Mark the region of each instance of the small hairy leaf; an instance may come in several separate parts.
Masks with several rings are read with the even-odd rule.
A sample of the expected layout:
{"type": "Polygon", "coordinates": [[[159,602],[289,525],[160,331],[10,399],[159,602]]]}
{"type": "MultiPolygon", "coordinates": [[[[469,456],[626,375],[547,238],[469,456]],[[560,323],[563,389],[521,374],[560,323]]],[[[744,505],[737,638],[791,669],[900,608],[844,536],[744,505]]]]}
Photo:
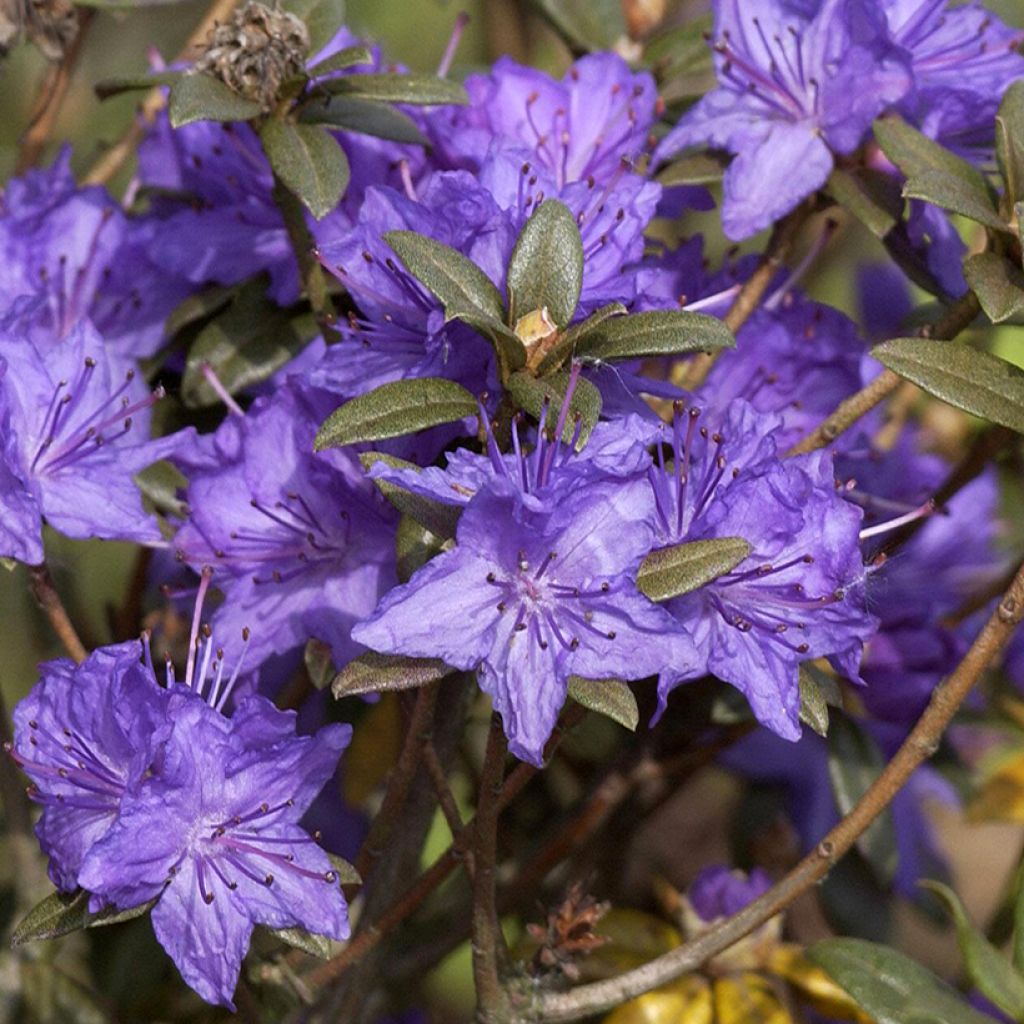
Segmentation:
{"type": "Polygon", "coordinates": [[[823,737],[827,736],[829,727],[829,719],[828,700],[819,681],[818,673],[812,673],[806,665],[801,665],[799,672],[800,702],[800,720],[809,726],[814,732],[823,737]]]}
{"type": "Polygon", "coordinates": [[[468,105],[468,95],[461,84],[430,75],[380,73],[347,76],[322,83],[322,87],[333,93],[365,99],[414,105],[468,105]]]}
{"type": "MultiPolygon", "coordinates": [[[[447,540],[454,537],[461,510],[459,506],[450,505],[411,492],[391,482],[381,479],[373,479],[381,492],[400,513],[410,516],[436,536],[447,540]]],[[[369,452],[360,454],[360,461],[367,471],[377,462],[382,462],[391,468],[410,469],[418,472],[422,469],[414,463],[380,452],[369,452]]]]}
{"type": "Polygon", "coordinates": [[[722,180],[727,165],[726,161],[710,153],[698,153],[681,158],[664,168],[656,175],[656,179],[663,187],[702,185],[713,184],[722,180]]]}
{"type": "Polygon", "coordinates": [[[1015,1020],[1024,1020],[1024,977],[983,934],[972,924],[955,892],[938,881],[921,881],[920,885],[938,897],[952,917],[957,931],[958,942],[968,975],[975,986],[989,999],[1015,1020]]]}
{"type": "Polygon", "coordinates": [[[688,593],[729,572],[749,556],[752,549],[748,542],[738,536],[682,543],[652,551],[641,564],[637,579],[638,588],[652,601],[662,601],[688,593]]]}
{"type": "Polygon", "coordinates": [[[416,124],[406,113],[382,102],[335,95],[328,103],[314,102],[303,109],[300,118],[303,123],[317,124],[334,129],[355,132],[402,143],[428,145],[428,141],[416,124]]]}
{"type": "Polygon", "coordinates": [[[987,420],[1024,433],[1024,371],[988,353],[959,344],[922,338],[907,338],[889,341],[875,347],[871,352],[883,365],[949,404],[987,420]]]}
{"type": "Polygon", "coordinates": [[[240,96],[218,79],[203,73],[182,75],[171,87],[168,102],[168,115],[171,125],[176,128],[200,120],[224,122],[252,120],[263,112],[258,103],[240,96]]]}
{"type": "Polygon", "coordinates": [[[711,351],[735,347],[735,338],[721,320],[704,314],[682,310],[658,310],[607,319],[582,335],[576,345],[577,354],[584,358],[607,360],[641,358],[701,351],[711,351]]]}
{"type": "Polygon", "coordinates": [[[304,666],[310,682],[316,690],[322,690],[332,681],[336,674],[330,645],[311,637],[306,644],[304,651],[304,666]]]}
{"type": "Polygon", "coordinates": [[[347,158],[343,149],[330,133],[315,125],[297,124],[272,118],[264,124],[260,133],[261,143],[275,175],[309,210],[316,219],[322,219],[336,207],[348,184],[350,172],[347,158]]]}
{"type": "Polygon", "coordinates": [[[579,342],[588,334],[609,319],[625,315],[628,311],[622,303],[613,302],[601,307],[584,320],[572,326],[561,335],[556,342],[544,355],[537,367],[537,375],[542,376],[559,367],[568,357],[574,353],[579,342]]]}
{"type": "Polygon", "coordinates": [[[615,679],[595,680],[571,675],[568,682],[568,693],[571,698],[583,707],[608,717],[630,731],[635,731],[639,721],[639,711],[636,699],[631,689],[625,682],[615,679]]]}
{"type": "Polygon", "coordinates": [[[969,256],[964,262],[964,274],[968,284],[975,293],[986,315],[994,324],[1012,320],[1019,322],[1024,315],[1024,274],[1019,267],[1005,257],[993,252],[984,252],[969,256]]]}
{"type": "Polygon", "coordinates": [[[329,448],[396,437],[465,418],[477,413],[477,400],[461,385],[443,378],[411,378],[388,383],[347,402],[334,411],[321,426],[315,439],[314,450],[319,451],[329,448]]]}
{"type": "Polygon", "coordinates": [[[343,697],[416,688],[443,678],[453,670],[438,659],[419,659],[398,655],[389,655],[368,651],[351,662],[337,674],[331,685],[332,694],[337,700],[343,697]]]}
{"type": "Polygon", "coordinates": [[[309,78],[313,79],[355,66],[371,63],[373,58],[370,50],[364,46],[351,46],[339,50],[308,68],[306,73],[309,78]]]}
{"type": "Polygon", "coordinates": [[[559,200],[547,200],[536,208],[524,225],[515,243],[508,267],[507,282],[509,301],[509,319],[512,324],[530,312],[546,308],[553,322],[563,329],[575,314],[582,288],[584,256],[579,228],[571,211],[559,200]]]}
{"type": "Polygon", "coordinates": [[[908,198],[917,198],[999,231],[1009,232],[1010,228],[999,216],[987,190],[979,190],[959,176],[940,170],[929,170],[911,176],[904,185],[903,195],[908,198]]]}
{"type": "Polygon", "coordinates": [[[617,41],[625,36],[626,30],[622,7],[618,0],[536,0],[538,10],[547,17],[558,32],[576,49],[587,51],[612,49],[617,41]]]}
{"type": "Polygon", "coordinates": [[[961,995],[945,982],[907,956],[887,946],[853,938],[834,938],[821,941],[808,950],[808,956],[845,989],[877,1024],[992,1024],[990,1017],[974,1010],[961,995]]]}
{"type": "MultiPolygon", "coordinates": [[[[540,379],[535,378],[525,371],[513,373],[508,382],[507,389],[509,394],[519,407],[539,420],[546,400],[548,409],[545,429],[554,432],[571,375],[566,371],[540,379]]],[[[584,378],[578,377],[561,437],[563,443],[571,443],[576,427],[576,416],[580,416],[581,428],[576,450],[582,449],[599,419],[601,408],[601,396],[596,387],[584,378]]]]}
{"type": "Polygon", "coordinates": [[[827,189],[838,203],[879,238],[884,238],[900,219],[904,206],[898,185],[891,176],[868,169],[862,169],[855,172],[835,168],[827,184],[827,189]]]}
{"type": "Polygon", "coordinates": [[[283,0],[281,6],[286,10],[298,16],[305,22],[310,38],[310,54],[317,54],[333,39],[338,30],[338,26],[345,22],[346,0],[283,0]]]}
{"type": "Polygon", "coordinates": [[[93,88],[100,101],[125,92],[146,90],[158,86],[167,86],[172,85],[184,76],[182,71],[165,71],[145,75],[122,77],[113,77],[99,81],[93,88]]]}
{"type": "Polygon", "coordinates": [[[97,927],[127,921],[143,915],[156,903],[157,898],[125,911],[110,907],[92,915],[88,909],[90,894],[82,890],[70,894],[54,892],[42,900],[21,920],[12,933],[11,946],[19,946],[30,942],[55,938],[88,927],[97,927]]]}
{"type": "Polygon", "coordinates": [[[279,929],[266,929],[270,934],[282,942],[305,953],[323,960],[330,960],[331,952],[330,938],[310,932],[298,927],[279,929]]]}
{"type": "Polygon", "coordinates": [[[1024,81],[1019,79],[1012,83],[1004,94],[997,114],[995,126],[997,159],[1004,182],[1007,200],[1011,206],[1024,199],[1024,81]]]}

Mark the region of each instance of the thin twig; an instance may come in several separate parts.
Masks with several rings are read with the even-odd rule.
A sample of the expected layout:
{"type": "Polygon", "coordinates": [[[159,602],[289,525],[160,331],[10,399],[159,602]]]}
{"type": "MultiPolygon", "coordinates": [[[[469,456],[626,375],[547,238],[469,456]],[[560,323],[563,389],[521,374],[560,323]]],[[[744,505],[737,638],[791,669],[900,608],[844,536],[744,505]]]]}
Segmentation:
{"type": "Polygon", "coordinates": [[[78,11],[78,26],[76,34],[59,62],[48,68],[31,114],[29,127],[22,139],[17,160],[15,173],[20,175],[36,165],[52,133],[68,91],[73,73],[90,26],[95,18],[96,9],[82,6],[78,11]]]}
{"type": "MultiPolygon", "coordinates": [[[[459,834],[465,826],[443,767],[432,742],[428,740],[423,745],[421,754],[423,765],[429,776],[440,806],[453,837],[459,834]]],[[[467,853],[466,860],[467,871],[472,878],[473,873],[471,853],[467,853]]]]}
{"type": "Polygon", "coordinates": [[[29,568],[30,589],[37,602],[49,620],[53,629],[69,656],[77,663],[82,663],[89,655],[70,619],[54,585],[47,566],[45,562],[29,568]]]}
{"type": "Polygon", "coordinates": [[[497,714],[493,713],[481,776],[473,848],[474,867],[471,951],[477,1000],[477,1020],[482,1024],[490,1024],[498,1020],[506,1001],[499,969],[499,962],[504,943],[497,911],[496,885],[497,827],[500,812],[499,805],[507,746],[501,721],[497,714]]]}
{"type": "MultiPolygon", "coordinates": [[[[111,180],[129,158],[144,136],[146,130],[154,121],[165,104],[164,91],[159,88],[153,88],[147,93],[140,106],[137,115],[119,140],[109,148],[87,173],[83,181],[86,185],[105,184],[111,180]]],[[[217,25],[229,19],[239,0],[213,0],[204,17],[191,34],[176,58],[176,62],[190,61],[194,59],[195,51],[206,39],[217,25]]]]}
{"type": "Polygon", "coordinates": [[[778,914],[822,879],[888,805],[921,763],[934,753],[947,726],[979,678],[1006,645],[1024,612],[1024,565],[953,674],[936,688],[925,711],[894,757],[856,805],[791,872],[756,901],[685,944],[627,973],[562,993],[551,993],[538,997],[521,1019],[549,1024],[575,1021],[599,1014],[696,969],[778,914]]]}
{"type": "MultiPolygon", "coordinates": [[[[803,226],[813,212],[811,206],[801,206],[782,220],[775,226],[767,247],[756,270],[741,287],[723,321],[732,334],[736,334],[758,307],[776,274],[790,254],[803,226]]],[[[700,353],[686,366],[680,385],[692,391],[702,385],[722,350],[712,353],[700,353]]]]}
{"type": "MultiPolygon", "coordinates": [[[[804,454],[827,446],[899,387],[903,378],[886,368],[866,386],[845,400],[815,429],[789,450],[788,455],[804,454]]],[[[918,332],[920,337],[951,340],[972,323],[980,310],[980,306],[974,292],[968,291],[949,308],[941,319],[932,325],[927,325],[918,332]]]]}

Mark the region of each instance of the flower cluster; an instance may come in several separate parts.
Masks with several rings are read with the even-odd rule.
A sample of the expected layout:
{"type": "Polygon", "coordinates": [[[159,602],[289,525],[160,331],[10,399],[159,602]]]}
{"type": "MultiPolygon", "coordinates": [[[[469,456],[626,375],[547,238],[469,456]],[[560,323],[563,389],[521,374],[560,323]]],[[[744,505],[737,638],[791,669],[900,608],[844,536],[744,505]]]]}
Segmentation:
{"type": "MultiPolygon", "coordinates": [[[[182,672],[157,679],[148,638],[99,646],[82,662],[50,661],[15,711],[11,752],[42,809],[36,831],[58,891],[87,893],[92,914],[151,906],[154,932],[189,986],[208,1002],[229,1007],[255,925],[348,939],[347,905],[329,856],[303,824],[318,797],[335,825],[347,812],[331,780],[352,729],[331,720],[373,716],[354,698],[323,710],[361,672],[357,695],[402,688],[430,658],[430,675],[472,675],[516,757],[542,769],[569,696],[601,712],[615,698],[656,737],[701,737],[721,725],[721,705],[706,715],[708,691],[750,730],[721,759],[732,774],[783,787],[799,847],[810,847],[840,814],[822,726],[807,704],[826,689],[867,748],[893,752],[972,639],[1009,566],[993,468],[951,472],[949,439],[896,406],[808,444],[837,408],[877,379],[870,343],[904,332],[910,305],[904,274],[945,300],[964,292],[963,239],[940,205],[898,199],[908,171],[876,122],[911,133],[915,160],[941,146],[958,188],[977,187],[1006,282],[1018,278],[1020,193],[998,204],[989,183],[997,145],[993,124],[1004,92],[1024,74],[1023,35],[971,3],[948,8],[935,0],[713,0],[713,88],[680,113],[657,63],[591,51],[554,77],[505,57],[459,86],[447,79],[454,42],[436,78],[409,75],[341,27],[325,44],[296,15],[250,2],[218,29],[195,66],[176,70],[153,60],[169,103],[141,128],[137,169],[121,202],[100,185],[76,186],[69,150],[6,184],[0,206],[0,556],[45,571],[49,532],[142,546],[135,617],[119,640],[198,590],[182,672]],[[815,270],[839,223],[821,210],[845,203],[858,181],[900,270],[861,267],[861,322],[824,303],[815,270]],[[764,253],[726,249],[689,232],[689,213],[713,209],[718,167],[723,234],[741,241],[782,222],[764,253]]],[[[886,880],[906,894],[937,853],[918,798],[956,799],[935,773],[921,768],[897,799],[898,866],[886,880]]],[[[692,934],[741,908],[769,885],[720,870],[701,876],[685,906],[692,934]]],[[[956,190],[949,209],[971,216],[979,201],[956,190]]],[[[1019,171],[999,139],[999,162],[1008,180],[1019,171]]],[[[1009,653],[1009,675],[1020,674],[1021,646],[1009,653]]]]}

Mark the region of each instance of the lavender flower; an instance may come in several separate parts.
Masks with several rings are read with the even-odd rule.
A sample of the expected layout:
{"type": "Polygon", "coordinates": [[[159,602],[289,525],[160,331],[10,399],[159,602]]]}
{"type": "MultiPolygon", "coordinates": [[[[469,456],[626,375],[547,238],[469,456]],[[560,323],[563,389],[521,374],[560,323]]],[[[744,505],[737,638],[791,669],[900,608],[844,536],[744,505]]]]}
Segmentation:
{"type": "Polygon", "coordinates": [[[191,430],[149,441],[149,408],[164,394],[160,388],[150,393],[131,364],[111,354],[90,323],[81,321],[57,344],[42,350],[29,340],[0,327],[0,423],[5,429],[0,503],[5,513],[0,533],[1,554],[35,565],[43,560],[41,528],[43,518],[66,536],[131,540],[145,544],[158,544],[163,540],[155,518],[145,513],[133,475],[179,448],[191,435],[191,430]]]}
{"type": "Polygon", "coordinates": [[[214,567],[215,582],[228,598],[212,619],[219,635],[236,635],[251,621],[262,624],[249,655],[253,664],[302,645],[311,636],[330,644],[337,664],[344,664],[360,650],[350,641],[350,627],[373,609],[381,594],[394,580],[393,515],[349,451],[331,450],[314,456],[312,449],[317,425],[326,414],[309,408],[292,389],[282,388],[271,398],[258,400],[242,420],[232,416],[218,432],[216,455],[201,465],[179,455],[179,462],[191,476],[187,496],[190,512],[174,541],[179,557],[198,570],[207,565],[214,567]]]}
{"type": "Polygon", "coordinates": [[[165,693],[141,663],[142,647],[135,641],[97,650],[78,666],[65,659],[42,664],[40,682],[14,711],[15,740],[8,749],[16,762],[32,780],[29,796],[44,807],[35,829],[43,851],[49,856],[49,877],[60,890],[73,891],[86,853],[114,824],[126,795],[136,790],[162,743],[167,727],[165,693]]]}
{"type": "Polygon", "coordinates": [[[701,99],[659,145],[654,157],[660,162],[690,145],[707,144],[736,155],[725,175],[722,219],[725,232],[731,239],[744,239],[769,225],[826,182],[833,166],[833,153],[847,154],[857,147],[875,117],[905,94],[913,82],[904,54],[889,37],[883,13],[866,0],[824,0],[813,16],[802,16],[795,5],[779,0],[765,0],[754,8],[737,0],[716,0],[714,46],[719,87],[701,99]]]}
{"type": "Polygon", "coordinates": [[[755,868],[747,877],[743,873],[719,865],[704,868],[691,884],[687,892],[687,898],[690,905],[704,923],[711,923],[717,919],[733,916],[751,902],[765,893],[771,887],[771,880],[761,869],[755,868]]]}
{"type": "Polygon", "coordinates": [[[850,677],[856,679],[861,648],[877,624],[865,609],[865,573],[859,554],[860,512],[837,495],[829,453],[780,460],[776,452],[778,419],[757,415],[744,400],[735,400],[724,415],[705,421],[699,409],[677,410],[672,428],[662,439],[672,447],[673,464],[667,467],[659,448],[659,465],[649,470],[649,486],[654,498],[652,523],[658,547],[687,540],[740,535],[753,546],[753,553],[733,571],[694,592],[669,601],[667,608],[692,636],[699,655],[685,667],[670,666],[662,672],[659,688],[660,714],[669,693],[679,682],[710,672],[743,691],[759,721],[788,740],[800,737],[798,667],[800,661],[828,656],[850,677]]]}
{"type": "Polygon", "coordinates": [[[371,617],[352,631],[355,639],[379,651],[442,659],[454,668],[478,671],[478,680],[501,714],[512,752],[522,759],[541,766],[544,746],[566,697],[568,677],[640,679],[658,672],[667,652],[682,639],[670,615],[637,592],[634,575],[651,541],[636,499],[614,483],[595,484],[564,495],[553,510],[538,513],[526,507],[516,486],[498,479],[476,493],[459,520],[456,546],[419,570],[407,584],[389,592],[371,617]]]}

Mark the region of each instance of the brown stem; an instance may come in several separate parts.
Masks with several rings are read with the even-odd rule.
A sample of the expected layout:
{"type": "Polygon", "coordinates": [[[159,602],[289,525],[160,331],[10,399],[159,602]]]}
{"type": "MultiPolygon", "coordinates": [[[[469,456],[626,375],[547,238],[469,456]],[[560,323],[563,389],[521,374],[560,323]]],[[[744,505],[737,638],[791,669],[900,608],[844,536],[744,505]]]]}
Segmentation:
{"type": "MultiPolygon", "coordinates": [[[[336,957],[315,969],[305,977],[312,986],[322,986],[335,981],[376,947],[387,934],[414,913],[423,903],[447,878],[461,861],[475,840],[476,824],[475,818],[457,834],[448,848],[373,924],[356,936],[336,957]]],[[[518,796],[539,770],[532,765],[524,762],[517,765],[508,775],[496,803],[499,814],[518,796]]],[[[566,712],[545,747],[545,758],[549,760],[565,733],[579,722],[585,714],[583,707],[574,704],[566,712]]]]}
{"type": "Polygon", "coordinates": [[[490,1024],[499,1020],[505,1007],[505,996],[499,969],[499,962],[504,943],[497,911],[496,885],[497,835],[501,790],[507,747],[501,721],[497,714],[493,714],[481,776],[474,834],[473,856],[475,872],[474,876],[471,949],[477,1001],[477,1020],[482,1024],[490,1024]]]}
{"type": "Polygon", "coordinates": [[[22,139],[17,160],[15,173],[20,175],[36,165],[52,133],[68,91],[73,73],[90,26],[96,15],[95,8],[84,7],[78,9],[78,26],[76,34],[58,64],[49,66],[30,117],[29,127],[22,139]]]}
{"type": "MultiPolygon", "coordinates": [[[[809,205],[803,205],[776,224],[766,249],[757,268],[741,288],[724,318],[725,326],[735,335],[758,307],[774,277],[791,252],[801,230],[813,211],[809,205]]],[[[701,353],[691,360],[687,366],[680,382],[682,387],[692,391],[702,385],[722,350],[712,353],[701,353]]]]}
{"type": "Polygon", "coordinates": [[[69,656],[77,663],[82,663],[88,654],[73,625],[54,585],[45,562],[29,568],[30,589],[37,602],[49,620],[53,629],[69,656]]]}
{"type": "MultiPolygon", "coordinates": [[[[453,838],[461,833],[465,826],[443,767],[432,742],[428,739],[423,745],[421,754],[423,765],[429,776],[440,806],[453,838]]],[[[474,873],[472,854],[467,851],[466,862],[467,873],[472,877],[474,873]]]]}
{"type": "MultiPolygon", "coordinates": [[[[148,126],[152,124],[165,104],[163,89],[153,88],[147,93],[140,106],[137,115],[121,137],[93,166],[82,181],[85,185],[106,184],[123,166],[142,139],[148,126]]],[[[195,50],[201,45],[216,26],[229,19],[239,0],[213,0],[202,20],[193,31],[176,57],[174,62],[191,61],[195,58],[195,50]]]]}
{"type": "Polygon", "coordinates": [[[403,745],[397,762],[390,775],[383,801],[355,862],[357,873],[365,879],[382,853],[395,826],[403,811],[408,793],[416,774],[425,736],[429,736],[439,685],[435,683],[423,687],[418,691],[403,745]]]}
{"type": "Polygon", "coordinates": [[[685,944],[625,974],[564,992],[540,996],[524,1019],[551,1024],[580,1020],[598,1014],[695,970],[785,909],[824,877],[839,858],[845,854],[905,784],[917,767],[934,753],[947,726],[983,672],[1005,646],[1024,613],[1024,565],[957,668],[934,692],[920,719],[887,766],[854,807],[791,872],[756,901],[685,944]]]}
{"type": "MultiPolygon", "coordinates": [[[[903,378],[886,368],[866,386],[845,400],[815,429],[789,450],[788,455],[803,454],[825,447],[898,388],[903,378]]],[[[968,291],[949,308],[940,320],[919,330],[918,336],[946,340],[952,340],[973,321],[980,311],[980,306],[974,292],[968,291]]]]}

